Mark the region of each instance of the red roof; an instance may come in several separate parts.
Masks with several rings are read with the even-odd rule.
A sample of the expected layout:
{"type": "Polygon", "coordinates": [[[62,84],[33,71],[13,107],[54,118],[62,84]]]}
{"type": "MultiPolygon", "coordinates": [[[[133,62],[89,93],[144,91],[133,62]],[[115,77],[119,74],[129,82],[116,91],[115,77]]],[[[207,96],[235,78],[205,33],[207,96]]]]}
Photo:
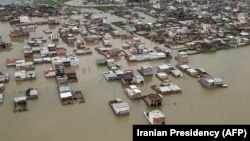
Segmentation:
{"type": "Polygon", "coordinates": [[[12,65],[15,65],[16,63],[16,61],[20,60],[24,60],[21,58],[13,58],[9,59],[6,59],[6,65],[10,65],[8,66],[12,65]]]}
{"type": "Polygon", "coordinates": [[[60,54],[61,53],[66,53],[66,49],[64,48],[58,48],[57,47],[56,52],[60,54]]]}

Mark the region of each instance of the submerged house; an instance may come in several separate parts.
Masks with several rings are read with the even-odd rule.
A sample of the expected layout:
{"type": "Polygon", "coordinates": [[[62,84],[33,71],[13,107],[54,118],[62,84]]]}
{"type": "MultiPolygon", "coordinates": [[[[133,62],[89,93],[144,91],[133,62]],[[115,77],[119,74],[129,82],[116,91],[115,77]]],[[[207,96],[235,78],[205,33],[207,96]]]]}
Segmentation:
{"type": "Polygon", "coordinates": [[[19,16],[18,19],[14,20],[11,22],[10,23],[13,27],[15,29],[22,29],[28,31],[32,31],[36,29],[37,28],[37,24],[36,23],[31,21],[31,19],[27,16],[19,16]]]}
{"type": "Polygon", "coordinates": [[[62,39],[62,40],[69,44],[74,44],[77,39],[76,38],[73,34],[69,33],[62,33],[59,35],[62,39]]]}
{"type": "Polygon", "coordinates": [[[73,104],[73,97],[70,87],[67,85],[58,85],[58,90],[60,98],[62,105],[73,104]]]}
{"type": "Polygon", "coordinates": [[[36,79],[36,75],[35,71],[32,70],[30,71],[23,70],[19,70],[15,72],[15,80],[23,80],[36,79]]]}
{"type": "Polygon", "coordinates": [[[1,42],[0,43],[0,49],[8,49],[12,48],[12,43],[8,41],[3,41],[1,42]]]}
{"type": "Polygon", "coordinates": [[[14,112],[28,111],[26,110],[28,110],[27,105],[27,100],[26,96],[22,96],[18,97],[15,97],[14,100],[14,112]]]}
{"type": "Polygon", "coordinates": [[[136,84],[141,83],[141,84],[144,83],[144,77],[140,74],[134,74],[135,83],[138,83],[136,84]]]}
{"type": "Polygon", "coordinates": [[[66,53],[67,49],[63,46],[62,45],[58,45],[57,47],[56,45],[56,54],[59,55],[66,55],[66,53]]]}
{"type": "Polygon", "coordinates": [[[157,71],[157,72],[161,72],[170,73],[172,69],[173,70],[174,69],[172,65],[168,64],[161,64],[163,65],[159,65],[156,67],[157,71]]]}
{"type": "Polygon", "coordinates": [[[19,62],[21,63],[17,63],[16,66],[16,70],[28,70],[26,71],[31,70],[35,70],[34,63],[32,62],[19,62]]]}
{"type": "Polygon", "coordinates": [[[55,77],[56,75],[56,69],[52,68],[47,68],[49,69],[45,69],[44,72],[45,77],[55,77]]]}
{"type": "Polygon", "coordinates": [[[56,47],[54,44],[48,44],[47,46],[43,47],[40,48],[40,53],[41,57],[50,57],[57,56],[56,47]]]}
{"type": "Polygon", "coordinates": [[[76,70],[65,70],[65,67],[70,66],[71,66],[71,63],[70,62],[66,62],[61,60],[57,57],[52,58],[53,61],[52,62],[52,67],[51,69],[47,69],[44,73],[46,74],[44,75],[48,77],[52,77],[56,76],[56,80],[58,84],[73,82],[77,82],[78,81],[76,72],[74,71],[76,70]]]}
{"type": "Polygon", "coordinates": [[[186,69],[186,73],[191,76],[195,78],[198,78],[199,73],[198,72],[196,69],[190,68],[188,69],[186,69]]]}
{"type": "Polygon", "coordinates": [[[48,17],[48,24],[51,25],[59,25],[60,23],[59,18],[57,17],[48,17]]]}
{"type": "Polygon", "coordinates": [[[145,65],[141,66],[141,67],[137,69],[139,73],[140,73],[144,76],[152,76],[153,74],[153,67],[150,65],[145,65]]]}
{"type": "Polygon", "coordinates": [[[18,80],[23,80],[36,79],[36,76],[34,64],[33,62],[21,62],[16,64],[15,79],[18,80]]]}
{"type": "Polygon", "coordinates": [[[129,85],[134,84],[133,80],[134,76],[133,72],[128,72],[124,73],[120,75],[122,84],[127,85],[129,85]]]}
{"type": "Polygon", "coordinates": [[[27,100],[36,99],[38,98],[38,92],[37,88],[27,88],[26,90],[25,88],[25,92],[26,94],[27,100]]]}
{"type": "Polygon", "coordinates": [[[33,51],[31,47],[24,47],[24,57],[27,58],[32,58],[33,56],[33,51]]]}
{"type": "Polygon", "coordinates": [[[205,78],[207,77],[203,77],[199,79],[199,82],[204,86],[208,88],[222,87],[226,87],[228,85],[224,84],[223,85],[223,80],[221,78],[215,77],[211,77],[205,78]]]}
{"type": "Polygon", "coordinates": [[[158,93],[164,95],[170,94],[174,94],[181,93],[182,91],[182,90],[178,85],[170,83],[171,84],[166,83],[166,84],[164,83],[159,85],[157,86],[158,85],[153,85],[150,87],[158,93]]]}
{"type": "Polygon", "coordinates": [[[187,69],[191,69],[189,68],[191,67],[185,64],[177,64],[176,67],[181,71],[186,72],[187,69]]]}
{"type": "Polygon", "coordinates": [[[112,59],[106,59],[106,65],[107,65],[109,69],[114,70],[118,70],[116,69],[120,68],[120,66],[115,60],[111,58],[112,59]]]}
{"type": "Polygon", "coordinates": [[[124,89],[127,95],[132,99],[134,99],[141,98],[142,92],[136,85],[130,85],[124,89]]]}
{"type": "Polygon", "coordinates": [[[151,125],[165,125],[165,115],[159,110],[151,110],[153,111],[148,111],[144,112],[144,114],[147,119],[151,125]]]}
{"type": "Polygon", "coordinates": [[[103,74],[106,80],[115,80],[119,78],[115,72],[111,71],[106,71],[108,72],[103,72],[103,74]]]}
{"type": "Polygon", "coordinates": [[[175,58],[177,60],[183,63],[187,63],[189,60],[188,61],[189,57],[187,53],[182,51],[183,52],[179,52],[175,58]]]}
{"type": "Polygon", "coordinates": [[[171,81],[167,73],[163,72],[159,72],[155,74],[157,78],[158,78],[163,82],[170,82],[171,81]]]}
{"type": "Polygon", "coordinates": [[[79,65],[79,61],[77,57],[72,55],[73,56],[68,56],[61,58],[57,57],[53,57],[51,58],[52,66],[56,64],[63,64],[64,67],[70,67],[77,66],[79,65]]]}
{"type": "Polygon", "coordinates": [[[12,48],[12,43],[9,41],[3,41],[1,35],[0,37],[0,49],[5,49],[12,48]]]}
{"type": "Polygon", "coordinates": [[[0,73],[0,83],[4,83],[9,81],[9,74],[8,73],[4,74],[1,72],[0,73]]]}
{"type": "Polygon", "coordinates": [[[108,103],[113,111],[115,115],[119,116],[128,115],[130,111],[129,104],[121,99],[122,98],[117,98],[113,100],[110,100],[108,103]]]}
{"type": "Polygon", "coordinates": [[[182,77],[183,75],[183,74],[180,70],[176,69],[172,69],[174,70],[171,70],[170,74],[174,76],[175,77],[182,77]]]}
{"type": "Polygon", "coordinates": [[[78,81],[76,72],[74,71],[76,70],[65,70],[64,73],[64,75],[60,75],[56,76],[56,80],[58,84],[67,83],[73,82],[77,82],[78,81]]]}
{"type": "Polygon", "coordinates": [[[93,35],[89,35],[84,37],[85,42],[97,42],[101,41],[101,36],[93,35]]]}
{"type": "Polygon", "coordinates": [[[131,32],[132,33],[136,31],[136,26],[134,24],[130,24],[125,27],[126,31],[131,32]]]}
{"type": "Polygon", "coordinates": [[[21,28],[17,29],[15,29],[10,31],[9,36],[12,37],[16,37],[29,36],[30,35],[28,31],[24,30],[21,28]]]}
{"type": "Polygon", "coordinates": [[[1,90],[0,92],[0,104],[3,103],[4,99],[4,94],[1,90]]]}
{"type": "Polygon", "coordinates": [[[6,66],[10,67],[11,66],[16,66],[16,64],[25,62],[26,61],[22,58],[9,58],[11,59],[6,59],[6,66]]]}
{"type": "Polygon", "coordinates": [[[49,37],[50,40],[53,41],[58,41],[59,39],[59,34],[57,33],[51,33],[49,37]]]}
{"type": "Polygon", "coordinates": [[[142,98],[144,101],[148,106],[153,107],[162,105],[162,98],[163,98],[161,94],[155,93],[150,93],[150,94],[142,96],[142,98]]]}

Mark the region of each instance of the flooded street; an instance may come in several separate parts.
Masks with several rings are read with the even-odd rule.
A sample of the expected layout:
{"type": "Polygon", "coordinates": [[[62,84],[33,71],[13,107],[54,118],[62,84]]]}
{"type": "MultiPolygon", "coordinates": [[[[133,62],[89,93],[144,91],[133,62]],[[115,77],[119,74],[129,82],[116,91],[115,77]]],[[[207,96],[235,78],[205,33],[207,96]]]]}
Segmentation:
{"type": "MultiPolygon", "coordinates": [[[[32,37],[39,37],[44,36],[47,40],[46,44],[53,43],[43,31],[45,29],[51,29],[57,33],[59,26],[52,27],[47,25],[39,25],[35,32],[31,32],[29,38],[20,38],[10,39],[9,32],[12,29],[7,21],[0,23],[1,29],[1,36],[4,42],[10,40],[14,48],[7,51],[0,50],[0,72],[6,73],[10,73],[10,80],[6,85],[4,103],[0,105],[0,137],[2,141],[24,140],[45,141],[70,141],[80,140],[97,141],[132,141],[132,125],[137,124],[149,124],[142,112],[159,108],[166,116],[166,124],[250,124],[250,113],[247,109],[250,105],[250,89],[249,85],[250,79],[249,71],[250,67],[249,63],[250,57],[249,55],[250,47],[243,47],[203,54],[190,55],[188,65],[194,68],[202,67],[214,76],[221,77],[230,87],[210,89],[204,87],[194,78],[187,75],[181,78],[175,78],[170,76],[173,82],[182,88],[182,94],[165,95],[163,98],[163,106],[150,109],[142,99],[132,100],[125,94],[124,87],[119,80],[111,81],[107,81],[102,74],[109,69],[105,66],[100,66],[96,64],[96,59],[105,58],[94,49],[102,45],[100,41],[100,44],[86,45],[94,52],[90,55],[79,56],[80,66],[68,69],[75,69],[77,74],[78,79],[78,83],[68,83],[72,90],[81,90],[85,97],[86,103],[61,106],[55,78],[45,78],[43,71],[51,66],[51,64],[35,64],[36,80],[16,81],[14,77],[15,67],[6,67],[5,62],[6,58],[18,58],[23,57],[23,48],[32,37]],[[28,101],[28,111],[16,113],[13,112],[13,97],[24,96],[24,90],[29,87],[36,87],[39,92],[39,99],[28,101]],[[108,101],[118,97],[129,103],[131,109],[129,116],[116,117],[108,104],[108,101]]],[[[179,63],[175,58],[141,62],[129,62],[122,56],[114,59],[121,65],[122,70],[132,69],[136,71],[142,65],[149,64],[154,67],[154,73],[156,73],[155,67],[162,64],[171,64],[174,66],[179,63]]],[[[156,92],[149,86],[162,83],[156,76],[145,76],[145,83],[138,85],[144,95],[156,92]]],[[[72,54],[74,47],[66,45],[60,37],[57,44],[64,45],[67,49],[67,54],[72,54]]],[[[148,41],[147,39],[140,37],[147,47],[152,48],[158,46],[164,46],[148,41]]],[[[123,48],[121,46],[125,41],[121,39],[112,39],[113,47],[123,48]]],[[[108,17],[108,22],[120,20],[125,20],[104,12],[103,16],[108,17]]],[[[177,50],[173,50],[173,56],[176,56],[177,50]]],[[[34,17],[32,21],[42,20],[34,17]]],[[[80,33],[76,39],[82,39],[80,33]]],[[[152,21],[152,18],[147,21],[152,21]]]]}

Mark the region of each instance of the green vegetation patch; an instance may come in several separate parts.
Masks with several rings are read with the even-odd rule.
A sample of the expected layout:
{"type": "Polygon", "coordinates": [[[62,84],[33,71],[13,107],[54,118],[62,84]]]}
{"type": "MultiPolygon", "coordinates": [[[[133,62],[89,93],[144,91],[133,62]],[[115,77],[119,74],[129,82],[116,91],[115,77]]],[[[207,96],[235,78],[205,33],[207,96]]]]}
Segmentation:
{"type": "Polygon", "coordinates": [[[111,10],[115,10],[117,8],[113,6],[97,6],[99,7],[95,7],[95,9],[105,12],[109,12],[111,10]]]}
{"type": "Polygon", "coordinates": [[[47,4],[51,5],[62,4],[67,1],[70,1],[68,0],[34,0],[34,4],[47,4]]]}

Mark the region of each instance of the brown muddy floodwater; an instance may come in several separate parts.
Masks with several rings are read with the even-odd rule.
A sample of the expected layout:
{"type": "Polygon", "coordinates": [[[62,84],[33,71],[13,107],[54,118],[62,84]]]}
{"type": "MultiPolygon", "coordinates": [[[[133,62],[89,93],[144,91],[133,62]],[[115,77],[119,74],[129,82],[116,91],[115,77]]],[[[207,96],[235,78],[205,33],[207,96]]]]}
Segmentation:
{"type": "MultiPolygon", "coordinates": [[[[167,95],[163,97],[163,106],[155,108],[150,108],[141,100],[130,100],[124,91],[124,88],[119,81],[114,81],[108,82],[101,73],[107,71],[107,66],[96,66],[96,59],[104,58],[93,49],[102,44],[86,45],[93,51],[93,55],[79,56],[80,66],[72,68],[76,70],[79,81],[76,83],[69,83],[72,90],[82,90],[85,96],[86,102],[82,104],[76,103],[72,105],[62,106],[59,99],[55,78],[45,78],[43,72],[44,68],[49,68],[51,64],[37,64],[35,69],[37,76],[36,80],[19,81],[15,81],[14,76],[15,67],[6,67],[5,62],[6,58],[15,58],[23,56],[23,47],[31,37],[48,37],[41,30],[49,28],[56,32],[59,27],[50,27],[47,25],[38,26],[36,32],[31,32],[30,38],[20,38],[10,39],[8,35],[11,28],[8,22],[0,23],[1,30],[0,34],[5,42],[7,40],[12,40],[13,49],[8,51],[0,51],[0,58],[1,64],[0,71],[4,73],[8,72],[10,75],[10,80],[6,85],[4,103],[0,105],[0,135],[1,141],[12,141],[16,140],[23,141],[74,141],[78,140],[91,141],[132,141],[132,124],[149,124],[143,114],[144,111],[160,108],[166,116],[166,124],[250,124],[250,113],[248,109],[250,105],[250,89],[249,85],[250,79],[249,69],[250,51],[250,47],[245,47],[226,50],[210,53],[193,55],[189,57],[188,65],[195,68],[202,67],[208,72],[215,76],[221,77],[229,87],[223,88],[208,89],[200,85],[196,79],[186,75],[185,78],[175,78],[170,76],[174,83],[181,87],[182,94],[167,95]],[[24,89],[28,87],[34,87],[38,88],[40,94],[37,100],[28,101],[28,111],[16,113],[13,112],[13,97],[24,96],[24,89]],[[116,117],[108,105],[108,101],[117,97],[119,97],[128,102],[131,108],[129,116],[116,117]]],[[[123,57],[115,59],[122,65],[121,70],[131,69],[135,70],[142,65],[149,64],[155,67],[158,65],[168,63],[175,66],[178,62],[173,58],[160,60],[132,63],[128,63],[123,57]]],[[[154,76],[151,77],[145,77],[145,83],[137,86],[142,90],[143,94],[147,94],[154,92],[149,86],[162,83],[159,79],[154,76]]],[[[124,41],[120,39],[112,39],[113,46],[121,48],[121,45],[124,41]]],[[[140,39],[149,47],[162,46],[142,38],[140,39]]],[[[59,39],[58,44],[66,45],[68,54],[72,54],[73,46],[68,46],[59,39]]],[[[119,19],[112,15],[109,22],[119,19]]],[[[81,35],[77,35],[77,39],[81,39],[81,35]]],[[[48,38],[47,44],[52,42],[48,38]]],[[[173,50],[173,56],[177,53],[173,50]]],[[[35,18],[31,20],[39,20],[35,18]]]]}

